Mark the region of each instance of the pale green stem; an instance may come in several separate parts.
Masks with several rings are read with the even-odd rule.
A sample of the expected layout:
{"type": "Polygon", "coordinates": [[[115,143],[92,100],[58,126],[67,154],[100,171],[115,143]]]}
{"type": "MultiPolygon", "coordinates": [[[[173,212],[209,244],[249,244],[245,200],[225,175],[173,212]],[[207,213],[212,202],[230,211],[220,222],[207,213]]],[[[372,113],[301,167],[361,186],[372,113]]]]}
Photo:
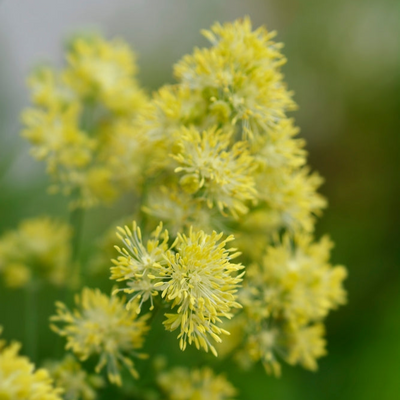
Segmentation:
{"type": "MultiPolygon", "coordinates": [[[[73,283],[75,280],[80,281],[81,269],[79,260],[81,241],[83,226],[84,213],[84,209],[80,208],[74,208],[70,214],[70,224],[73,228],[72,249],[72,258],[71,267],[75,269],[71,272],[76,275],[72,278],[73,283]]],[[[73,299],[73,288],[70,284],[64,288],[61,296],[63,299],[63,301],[67,303],[73,299]]],[[[57,356],[61,356],[62,352],[63,344],[64,340],[59,335],[55,343],[55,348],[54,352],[57,356]]]]}
{"type": "Polygon", "coordinates": [[[80,266],[79,258],[80,252],[81,240],[83,228],[84,209],[79,207],[72,210],[70,217],[70,223],[73,229],[72,250],[72,262],[76,264],[75,274],[77,274],[77,278],[79,279],[82,272],[80,266]]]}
{"type": "Polygon", "coordinates": [[[83,225],[84,211],[82,208],[79,207],[72,210],[70,216],[70,223],[73,228],[74,233],[72,243],[72,258],[74,262],[79,258],[80,246],[83,225]]]}
{"type": "Polygon", "coordinates": [[[37,362],[38,336],[37,334],[38,316],[37,299],[38,289],[34,282],[28,286],[27,285],[25,299],[26,297],[25,314],[26,312],[25,323],[25,337],[26,353],[33,363],[37,362]]]}

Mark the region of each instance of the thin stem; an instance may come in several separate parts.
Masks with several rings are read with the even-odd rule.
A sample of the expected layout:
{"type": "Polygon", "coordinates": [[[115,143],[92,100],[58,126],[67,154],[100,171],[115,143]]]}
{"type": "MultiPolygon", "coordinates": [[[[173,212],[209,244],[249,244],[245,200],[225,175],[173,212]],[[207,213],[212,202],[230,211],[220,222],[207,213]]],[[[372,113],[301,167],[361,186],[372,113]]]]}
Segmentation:
{"type": "Polygon", "coordinates": [[[80,207],[76,207],[71,211],[70,218],[70,223],[72,227],[73,231],[72,244],[72,264],[74,269],[71,283],[75,284],[76,282],[80,282],[82,277],[81,264],[79,259],[81,246],[83,226],[83,219],[85,214],[85,210],[80,207]]]}
{"type": "MultiPolygon", "coordinates": [[[[79,259],[84,216],[84,209],[78,207],[71,210],[70,217],[70,224],[73,228],[72,247],[72,266],[74,275],[68,285],[67,285],[62,289],[61,298],[66,302],[73,301],[73,284],[80,281],[81,269],[79,259]]],[[[54,354],[60,356],[63,351],[64,341],[61,336],[57,335],[57,340],[55,340],[55,347],[54,354]]]]}
{"type": "Polygon", "coordinates": [[[37,316],[38,318],[37,299],[37,288],[35,282],[27,287],[25,296],[26,300],[25,311],[26,315],[25,320],[25,336],[26,352],[32,361],[33,362],[37,362],[37,354],[38,342],[37,327],[38,323],[37,316]]]}
{"type": "Polygon", "coordinates": [[[80,246],[83,225],[84,213],[84,209],[80,207],[72,209],[70,216],[70,223],[73,228],[74,232],[72,242],[72,260],[75,261],[79,258],[80,246]]]}

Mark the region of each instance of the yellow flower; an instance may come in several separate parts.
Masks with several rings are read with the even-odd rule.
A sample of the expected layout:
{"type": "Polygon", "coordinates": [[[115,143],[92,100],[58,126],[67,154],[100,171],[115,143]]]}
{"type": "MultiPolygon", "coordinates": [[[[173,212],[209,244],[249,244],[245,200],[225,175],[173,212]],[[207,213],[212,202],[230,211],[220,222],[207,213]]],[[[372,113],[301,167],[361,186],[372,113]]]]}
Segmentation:
{"type": "Polygon", "coordinates": [[[146,323],[148,316],[138,318],[136,313],[125,309],[123,300],[105,295],[97,289],[84,288],[80,296],[76,296],[76,308],[72,312],[61,302],[56,303],[57,309],[57,315],[51,317],[51,321],[62,323],[62,327],[51,325],[52,329],[61,336],[65,336],[67,340],[66,349],[70,349],[83,361],[94,355],[98,355],[100,359],[96,367],[96,372],[107,366],[108,377],[111,383],[122,385],[121,377],[119,371],[122,363],[136,379],[138,374],[134,367],[134,363],[128,356],[144,357],[144,355],[136,352],[143,346],[144,335],[148,330],[146,323]]]}
{"type": "Polygon", "coordinates": [[[318,369],[317,359],[326,355],[326,341],[323,337],[325,333],[325,326],[321,323],[317,323],[309,325],[297,326],[286,325],[281,322],[277,321],[268,327],[268,322],[258,326],[247,338],[245,348],[236,353],[235,357],[239,363],[246,362],[246,357],[250,357],[250,362],[260,360],[268,374],[272,374],[278,377],[281,375],[281,366],[279,360],[281,358],[291,365],[300,365],[306,369],[313,371],[318,369]]]}
{"type": "Polygon", "coordinates": [[[32,153],[35,158],[46,162],[47,170],[53,181],[51,191],[75,196],[71,203],[75,207],[92,207],[100,203],[110,203],[123,193],[136,187],[145,168],[142,164],[146,142],[138,132],[134,122],[138,113],[147,104],[147,97],[138,86],[135,77],[137,71],[134,54],[125,43],[119,40],[107,41],[96,35],[85,37],[77,37],[73,40],[67,53],[68,67],[58,72],[46,66],[34,72],[29,80],[34,107],[27,109],[22,115],[24,127],[22,134],[32,145],[32,153]]]}
{"type": "Polygon", "coordinates": [[[28,81],[28,85],[32,92],[32,102],[36,105],[49,108],[55,107],[60,109],[64,106],[76,102],[77,96],[75,92],[68,85],[63,78],[63,77],[56,73],[51,67],[44,66],[35,70],[29,78],[28,81]]]}
{"type": "Polygon", "coordinates": [[[306,234],[299,234],[294,239],[294,244],[289,235],[284,236],[282,243],[268,248],[263,261],[261,272],[262,281],[265,286],[265,293],[268,293],[271,313],[280,313],[293,324],[303,324],[309,321],[318,320],[325,317],[329,311],[345,303],[346,293],[342,286],[343,281],[347,274],[345,268],[341,266],[332,266],[329,262],[330,251],[333,245],[327,237],[323,237],[319,242],[314,243],[311,236],[306,234]]]}
{"type": "Polygon", "coordinates": [[[245,142],[237,142],[229,149],[232,136],[231,132],[225,133],[214,128],[199,133],[195,128],[187,129],[183,128],[178,141],[179,151],[173,158],[181,165],[174,172],[183,172],[180,182],[184,189],[190,193],[205,192],[198,195],[204,198],[210,208],[215,204],[222,213],[226,207],[234,216],[246,213],[248,209],[245,203],[256,198],[255,182],[252,174],[254,170],[254,161],[249,153],[245,142]]]}
{"type": "Polygon", "coordinates": [[[65,79],[78,94],[84,98],[89,100],[94,99],[103,102],[107,107],[116,112],[123,113],[128,113],[138,105],[144,101],[145,97],[138,87],[134,77],[137,73],[136,57],[127,44],[122,39],[114,39],[110,41],[105,41],[101,36],[93,34],[85,37],[81,36],[72,41],[67,55],[68,67],[65,73],[65,79]]]}
{"type": "Polygon", "coordinates": [[[185,56],[175,67],[175,74],[178,80],[176,85],[163,87],[155,95],[150,105],[140,117],[143,135],[153,147],[149,171],[163,170],[163,185],[172,191],[178,181],[172,175],[173,168],[178,173],[179,183],[195,202],[203,201],[210,207],[215,205],[225,217],[229,214],[238,219],[256,205],[258,211],[264,211],[269,225],[266,230],[287,229],[291,231],[306,230],[312,232],[316,218],[326,206],[326,200],[316,192],[323,180],[317,173],[310,174],[306,164],[305,141],[295,137],[299,130],[285,114],[296,107],[286,89],[280,69],[285,60],[280,51],[281,45],[272,41],[274,34],[261,27],[253,31],[249,19],[245,19],[222,25],[216,24],[204,34],[212,44],[210,48],[196,49],[192,55],[185,56]],[[178,166],[170,161],[168,155],[178,162],[178,166]]]}
{"type": "Polygon", "coordinates": [[[235,227],[235,245],[243,254],[242,259],[248,263],[253,262],[258,262],[264,254],[266,247],[270,244],[271,236],[281,228],[282,220],[280,215],[276,212],[274,212],[266,207],[258,207],[250,210],[246,217],[240,219],[235,227]]]}
{"type": "Polygon", "coordinates": [[[222,375],[215,375],[211,369],[206,367],[201,369],[190,370],[182,367],[176,367],[169,371],[160,373],[157,378],[157,382],[168,400],[231,400],[236,396],[237,392],[230,382],[222,375]]]}
{"type": "Polygon", "coordinates": [[[74,168],[78,171],[90,162],[95,143],[78,128],[79,120],[80,107],[78,103],[73,103],[64,108],[52,107],[45,111],[41,109],[28,109],[22,116],[25,128],[21,134],[30,141],[33,145],[31,152],[36,159],[47,161],[49,174],[57,174],[59,169],[63,174],[63,168],[67,170],[74,168]]]}
{"type": "Polygon", "coordinates": [[[218,225],[218,221],[220,216],[218,211],[210,210],[201,199],[197,199],[187,192],[182,190],[178,185],[174,186],[161,186],[150,191],[147,201],[147,205],[142,207],[143,211],[158,221],[162,220],[172,235],[176,236],[178,232],[189,229],[192,225],[207,232],[211,232],[213,227],[218,225]]]}
{"type": "Polygon", "coordinates": [[[258,174],[256,178],[259,197],[271,214],[273,219],[277,215],[280,221],[279,226],[294,231],[303,230],[313,232],[315,221],[315,217],[321,214],[322,209],[326,207],[326,199],[316,191],[324,180],[316,173],[309,174],[309,168],[305,167],[297,170],[280,169],[273,171],[263,171],[258,174]]]}
{"type": "Polygon", "coordinates": [[[164,257],[168,247],[169,234],[167,230],[163,230],[163,226],[161,222],[152,234],[146,245],[143,244],[141,230],[134,221],[132,225],[132,232],[127,225],[124,228],[118,227],[117,235],[124,245],[122,248],[115,246],[120,256],[112,261],[114,265],[111,269],[111,278],[120,281],[128,281],[128,287],[119,290],[129,294],[134,293],[127,305],[129,309],[132,302],[136,299],[139,301],[134,303],[136,313],[140,313],[141,309],[143,303],[150,299],[151,303],[150,311],[154,308],[153,297],[157,295],[159,290],[155,287],[157,271],[155,269],[155,265],[161,265],[166,263],[164,257]]]}
{"type": "Polygon", "coordinates": [[[21,263],[8,262],[4,267],[3,265],[2,271],[0,270],[3,274],[3,278],[6,285],[11,288],[18,288],[28,286],[32,279],[32,273],[31,269],[27,266],[21,263]]]}
{"type": "Polygon", "coordinates": [[[211,112],[215,117],[217,123],[226,123],[227,119],[234,124],[242,124],[244,137],[252,138],[267,133],[268,129],[285,117],[285,112],[294,109],[295,105],[291,99],[291,93],[287,91],[280,68],[286,61],[280,52],[281,45],[270,40],[275,36],[275,32],[269,32],[263,27],[253,31],[249,17],[235,22],[222,25],[217,23],[208,31],[203,31],[204,36],[213,44],[211,48],[196,49],[192,55],[185,56],[175,67],[175,75],[181,84],[193,90],[203,93],[211,112]]]}
{"type": "Polygon", "coordinates": [[[62,361],[56,362],[51,362],[47,363],[48,369],[55,382],[55,385],[64,389],[63,396],[65,400],[95,400],[97,397],[96,389],[100,388],[104,386],[104,381],[102,377],[98,375],[89,375],[86,371],[82,369],[81,365],[72,355],[67,354],[62,361]]]}
{"type": "Polygon", "coordinates": [[[61,396],[62,390],[54,388],[48,372],[44,369],[35,370],[34,366],[27,357],[23,357],[18,354],[21,346],[17,343],[13,343],[8,346],[6,346],[4,341],[0,340],[0,399],[21,400],[61,400],[61,396]]]}
{"type": "Polygon", "coordinates": [[[71,244],[72,230],[68,224],[46,217],[40,217],[23,221],[15,230],[5,233],[0,239],[0,272],[2,272],[7,285],[11,287],[20,287],[44,280],[56,285],[64,285],[67,280],[69,269],[72,268],[71,262],[71,244]]]}
{"type": "Polygon", "coordinates": [[[140,314],[142,303],[150,299],[153,310],[153,297],[159,293],[172,309],[177,307],[176,313],[167,313],[164,325],[170,332],[180,327],[180,349],[185,350],[187,342],[195,344],[197,348],[210,349],[216,356],[216,350],[209,340],[208,335],[220,343],[220,333],[230,334],[216,325],[222,317],[231,318],[231,309],[241,307],[236,301],[236,292],[244,273],[237,275],[243,266],[229,262],[240,254],[233,249],[225,249],[226,244],[234,239],[232,235],[221,241],[222,235],[215,232],[209,235],[201,231],[194,231],[191,227],[189,236],[179,233],[174,243],[168,247],[168,231],[163,231],[161,222],[144,246],[140,229],[134,221],[132,232],[127,226],[118,229],[117,235],[123,243],[124,247],[115,246],[120,255],[113,263],[111,279],[128,282],[128,287],[119,290],[134,294],[127,306],[135,299],[139,301],[135,303],[136,311],[140,314]]]}
{"type": "Polygon", "coordinates": [[[316,359],[326,355],[326,341],[323,337],[325,333],[325,329],[323,324],[319,323],[309,326],[302,327],[298,329],[293,329],[288,335],[288,344],[289,352],[286,360],[290,365],[300,364],[305,368],[313,371],[317,370],[318,367],[316,359]]]}
{"type": "Polygon", "coordinates": [[[262,170],[279,170],[287,168],[297,168],[303,166],[306,162],[306,151],[304,150],[305,142],[303,139],[293,138],[298,134],[299,130],[294,124],[292,119],[285,118],[280,120],[275,126],[268,131],[268,135],[259,137],[251,142],[251,152],[259,164],[262,170]]]}
{"type": "MultiPolygon", "coordinates": [[[[281,376],[281,366],[277,357],[278,354],[284,354],[285,350],[284,345],[282,342],[281,333],[277,328],[266,328],[260,329],[260,327],[249,335],[246,345],[246,350],[251,359],[255,361],[261,360],[266,372],[277,377],[281,376]]],[[[242,352],[237,355],[240,363],[240,357],[244,357],[242,352]]]]}
{"type": "Polygon", "coordinates": [[[192,89],[179,85],[165,85],[155,92],[149,105],[144,109],[140,118],[140,123],[144,128],[144,132],[151,142],[160,146],[165,150],[169,150],[173,144],[175,133],[183,127],[193,125],[205,118],[207,111],[200,93],[193,93],[192,89]]]}
{"type": "Polygon", "coordinates": [[[306,233],[299,233],[293,237],[288,234],[283,235],[281,242],[276,235],[266,250],[261,266],[254,264],[248,268],[245,282],[239,298],[244,307],[244,329],[247,336],[244,349],[238,352],[237,357],[240,361],[246,360],[246,356],[253,361],[261,360],[267,372],[280,375],[280,365],[278,359],[282,358],[292,365],[299,364],[308,369],[313,370],[317,368],[316,359],[325,355],[324,327],[322,321],[330,311],[345,303],[346,293],[343,287],[343,281],[347,275],[345,267],[330,265],[329,259],[332,242],[325,236],[318,242],[313,242],[312,236],[306,233]]]}
{"type": "MultiPolygon", "coordinates": [[[[113,184],[113,180],[112,172],[109,168],[100,166],[88,169],[85,175],[84,179],[84,183],[82,186],[82,191],[83,197],[89,199],[93,199],[93,204],[97,204],[95,199],[100,199],[106,203],[110,203],[115,200],[118,196],[118,192],[113,184]]],[[[88,200],[87,204],[90,205],[89,200],[88,200]]]]}
{"type": "Polygon", "coordinates": [[[226,244],[234,239],[233,235],[221,241],[222,235],[214,232],[209,236],[202,231],[197,232],[191,229],[189,235],[178,234],[176,253],[168,251],[166,255],[167,264],[162,267],[160,275],[164,280],[155,285],[163,290],[162,297],[172,303],[171,308],[178,307],[175,313],[166,314],[167,319],[164,323],[166,329],[172,331],[180,327],[180,346],[183,351],[188,343],[194,343],[198,349],[202,347],[206,352],[210,348],[214,355],[218,354],[209,340],[208,335],[212,337],[216,342],[221,342],[220,333],[229,334],[226,330],[218,327],[217,323],[221,322],[221,317],[232,318],[231,309],[242,307],[236,301],[236,291],[242,279],[243,273],[238,275],[237,272],[243,268],[240,264],[232,264],[231,260],[239,255],[234,249],[225,249],[226,244]]]}

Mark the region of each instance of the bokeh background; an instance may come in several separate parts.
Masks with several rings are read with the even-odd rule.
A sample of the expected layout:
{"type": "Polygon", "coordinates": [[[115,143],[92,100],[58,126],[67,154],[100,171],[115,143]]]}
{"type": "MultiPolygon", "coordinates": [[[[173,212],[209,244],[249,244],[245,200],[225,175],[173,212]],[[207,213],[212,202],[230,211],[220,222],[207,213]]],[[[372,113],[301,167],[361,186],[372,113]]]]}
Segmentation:
{"type": "MultiPolygon", "coordinates": [[[[227,363],[218,365],[241,392],[241,399],[251,400],[338,399],[389,400],[400,398],[400,295],[399,275],[400,253],[400,2],[396,0],[128,0],[1,0],[0,8],[0,234],[14,227],[24,218],[47,214],[68,218],[67,201],[60,196],[46,195],[47,177],[42,165],[32,160],[28,153],[28,146],[19,135],[19,113],[29,102],[24,79],[31,68],[43,60],[61,66],[63,43],[69,34],[81,29],[97,28],[109,36],[122,36],[139,52],[140,81],[150,92],[165,83],[173,83],[172,64],[195,46],[207,44],[198,32],[216,21],[222,22],[249,15],[255,26],[263,24],[278,32],[278,40],[284,42],[288,62],[284,70],[289,87],[295,91],[295,99],[301,107],[294,115],[308,144],[311,165],[327,179],[321,191],[329,198],[329,206],[317,227],[317,233],[329,232],[336,244],[332,261],[348,266],[349,274],[346,284],[349,294],[348,305],[331,314],[327,322],[329,356],[321,359],[319,372],[313,373],[284,366],[282,379],[266,376],[261,366],[248,373],[241,372],[227,363]]],[[[24,316],[26,311],[23,291],[6,289],[0,285],[0,324],[5,327],[4,337],[24,341],[24,316]]],[[[89,249],[113,220],[129,213],[129,203],[126,199],[111,208],[90,211],[85,217],[84,242],[89,249]]],[[[39,297],[39,323],[46,327],[58,292],[49,287],[39,297]]],[[[56,336],[44,327],[40,332],[39,352],[41,357],[51,357],[56,336]]],[[[175,344],[168,340],[162,345],[183,363],[188,362],[190,355],[175,354],[175,344]]]]}

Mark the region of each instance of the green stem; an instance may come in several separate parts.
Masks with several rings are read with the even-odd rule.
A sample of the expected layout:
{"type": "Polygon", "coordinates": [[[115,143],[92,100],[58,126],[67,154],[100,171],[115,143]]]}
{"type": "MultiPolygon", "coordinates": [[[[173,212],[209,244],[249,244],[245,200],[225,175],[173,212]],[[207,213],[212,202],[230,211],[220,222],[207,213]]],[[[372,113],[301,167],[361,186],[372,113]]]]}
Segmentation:
{"type": "Polygon", "coordinates": [[[70,216],[70,224],[72,225],[74,232],[72,243],[72,258],[75,262],[79,257],[80,244],[82,232],[84,212],[82,208],[79,207],[72,210],[70,216]]]}
{"type": "MultiPolygon", "coordinates": [[[[84,216],[84,209],[80,208],[73,208],[70,214],[70,224],[73,228],[72,247],[72,259],[73,277],[63,289],[61,295],[62,300],[67,303],[73,301],[74,294],[73,290],[75,282],[79,282],[81,277],[81,269],[79,259],[84,216]]],[[[62,337],[58,335],[55,341],[55,347],[54,354],[60,357],[63,353],[64,341],[62,337]]]]}
{"type": "Polygon", "coordinates": [[[72,259],[73,263],[76,263],[76,268],[75,273],[77,274],[77,278],[80,278],[81,273],[80,268],[79,258],[80,252],[81,240],[83,228],[84,212],[83,208],[78,207],[73,209],[70,215],[70,223],[73,228],[72,251],[72,259]]]}
{"type": "Polygon", "coordinates": [[[26,290],[26,302],[25,311],[26,315],[25,322],[25,334],[26,352],[32,362],[37,362],[37,356],[38,340],[37,329],[38,322],[37,318],[38,316],[37,301],[37,288],[34,283],[28,286],[26,290]]]}

